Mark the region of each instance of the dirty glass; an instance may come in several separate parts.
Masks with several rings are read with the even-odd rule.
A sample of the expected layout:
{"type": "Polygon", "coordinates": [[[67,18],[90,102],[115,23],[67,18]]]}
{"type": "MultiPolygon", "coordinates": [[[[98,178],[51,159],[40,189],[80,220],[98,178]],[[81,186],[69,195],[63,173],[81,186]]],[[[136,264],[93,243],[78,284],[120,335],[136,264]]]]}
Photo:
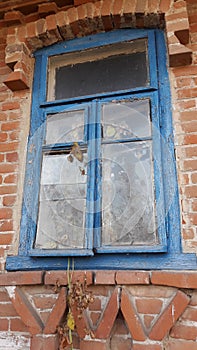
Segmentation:
{"type": "Polygon", "coordinates": [[[116,101],[106,104],[102,105],[102,115],[103,135],[104,140],[113,140],[133,138],[138,138],[147,137],[151,136],[150,110],[149,102],[148,98],[143,100],[125,101],[116,101]]]}
{"type": "Polygon", "coordinates": [[[151,141],[129,143],[107,144],[102,145],[102,245],[119,246],[144,245],[152,245],[157,243],[156,222],[154,203],[154,195],[152,153],[151,141]]]}
{"type": "Polygon", "coordinates": [[[39,208],[37,231],[37,235],[35,244],[35,248],[48,249],[62,249],[85,248],[85,217],[86,201],[87,179],[87,154],[83,152],[83,160],[81,161],[73,157],[71,162],[68,154],[45,154],[43,158],[40,189],[39,208]]]}
{"type": "Polygon", "coordinates": [[[149,82],[148,57],[147,52],[147,39],[139,39],[131,41],[113,44],[98,48],[86,50],[80,52],[70,54],[70,53],[64,55],[59,59],[55,57],[51,58],[49,62],[48,95],[48,100],[57,100],[90,95],[100,94],[122,90],[129,90],[134,88],[147,86],[149,82]]]}
{"type": "Polygon", "coordinates": [[[63,112],[55,114],[50,114],[47,116],[46,131],[46,135],[45,144],[53,144],[71,142],[78,142],[83,140],[84,136],[84,110],[78,110],[72,111],[63,112]]]}

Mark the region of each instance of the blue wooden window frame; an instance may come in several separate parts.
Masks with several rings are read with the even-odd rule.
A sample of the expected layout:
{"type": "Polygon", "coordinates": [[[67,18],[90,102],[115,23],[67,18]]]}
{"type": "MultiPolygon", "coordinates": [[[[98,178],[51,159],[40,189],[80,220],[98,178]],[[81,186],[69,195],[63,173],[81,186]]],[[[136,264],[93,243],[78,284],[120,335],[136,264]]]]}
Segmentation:
{"type": "MultiPolygon", "coordinates": [[[[196,265],[196,254],[186,254],[182,253],[180,235],[181,229],[176,167],[174,156],[173,131],[172,124],[170,91],[168,78],[165,36],[162,30],[141,30],[128,29],[98,34],[54,45],[40,50],[35,53],[36,62],[33,89],[30,133],[28,143],[28,148],[21,223],[19,251],[17,256],[8,256],[6,263],[7,270],[63,269],[67,268],[68,255],[75,256],[75,269],[194,269],[196,265]],[[160,172],[155,167],[154,172],[156,186],[156,200],[158,191],[163,192],[163,200],[158,215],[161,222],[159,235],[161,243],[156,247],[147,246],[140,248],[134,247],[130,249],[110,248],[102,248],[96,226],[93,222],[99,221],[98,211],[88,217],[88,232],[89,238],[85,249],[79,251],[41,250],[33,248],[36,230],[38,211],[39,189],[42,153],[45,149],[44,145],[45,123],[47,114],[63,111],[69,109],[76,109],[77,104],[86,110],[86,116],[87,124],[92,126],[87,132],[97,135],[93,158],[98,158],[100,146],[100,132],[96,130],[98,112],[102,104],[112,100],[124,99],[147,98],[151,99],[152,122],[159,131],[157,136],[153,135],[153,153],[159,160],[160,172]],[[49,57],[62,54],[139,38],[148,38],[148,49],[150,84],[147,86],[130,90],[103,94],[98,94],[77,98],[53,101],[46,101],[47,89],[47,69],[49,57]],[[93,235],[93,228],[96,236],[95,241],[96,252],[92,249],[93,235]]],[[[93,201],[93,196],[98,195],[94,182],[89,186],[95,190],[89,193],[89,202],[93,201]]],[[[94,161],[91,167],[92,174],[98,173],[98,162],[94,161]]],[[[57,148],[62,146],[56,144],[57,148]]]]}

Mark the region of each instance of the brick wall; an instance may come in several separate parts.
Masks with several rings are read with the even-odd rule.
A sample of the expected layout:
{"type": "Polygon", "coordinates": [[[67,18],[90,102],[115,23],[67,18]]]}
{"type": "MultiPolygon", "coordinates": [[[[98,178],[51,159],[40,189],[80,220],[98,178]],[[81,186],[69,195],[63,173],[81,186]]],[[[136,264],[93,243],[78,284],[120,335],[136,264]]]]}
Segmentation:
{"type": "MultiPolygon", "coordinates": [[[[54,43],[103,31],[107,31],[119,28],[165,27],[168,42],[169,60],[169,71],[172,97],[177,165],[180,195],[182,226],[182,244],[185,252],[197,252],[197,87],[197,0],[139,0],[69,1],[34,1],[10,1],[3,1],[0,8],[0,187],[0,349],[35,350],[58,349],[60,341],[57,335],[57,328],[65,319],[67,311],[67,273],[62,271],[44,272],[26,272],[6,273],[5,268],[6,254],[16,254],[18,245],[27,140],[29,128],[31,99],[31,91],[34,61],[31,54],[34,50],[54,43]]],[[[74,348],[84,350],[183,350],[197,350],[197,272],[133,271],[112,271],[82,272],[74,272],[74,280],[87,281],[87,289],[92,292],[94,300],[84,312],[83,317],[79,319],[77,310],[73,310],[75,317],[76,329],[73,334],[74,348]]]]}

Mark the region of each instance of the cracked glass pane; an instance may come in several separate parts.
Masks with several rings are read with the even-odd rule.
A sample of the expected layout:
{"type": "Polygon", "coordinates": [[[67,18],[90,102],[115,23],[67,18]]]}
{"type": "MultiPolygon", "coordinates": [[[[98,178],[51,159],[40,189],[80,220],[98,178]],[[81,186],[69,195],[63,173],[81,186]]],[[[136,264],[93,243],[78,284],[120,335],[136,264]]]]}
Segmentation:
{"type": "Polygon", "coordinates": [[[81,248],[85,247],[85,219],[86,201],[87,179],[87,154],[83,151],[83,160],[79,161],[74,156],[70,162],[69,158],[69,154],[48,154],[43,156],[39,204],[39,212],[35,248],[46,249],[66,249],[81,248]]]}
{"type": "Polygon", "coordinates": [[[157,243],[154,190],[152,155],[152,141],[139,142],[112,144],[106,144],[102,146],[102,237],[102,245],[118,246],[141,245],[153,245],[157,243]]]}

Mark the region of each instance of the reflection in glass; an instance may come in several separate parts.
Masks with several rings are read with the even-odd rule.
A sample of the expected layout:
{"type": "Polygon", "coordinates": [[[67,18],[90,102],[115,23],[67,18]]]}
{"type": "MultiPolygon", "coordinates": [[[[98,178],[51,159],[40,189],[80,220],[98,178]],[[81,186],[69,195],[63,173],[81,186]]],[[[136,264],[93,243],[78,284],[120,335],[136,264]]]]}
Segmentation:
{"type": "Polygon", "coordinates": [[[74,157],[71,163],[68,159],[68,154],[62,154],[44,155],[43,159],[41,179],[39,207],[39,212],[37,230],[37,235],[35,244],[35,248],[46,249],[54,249],[83,248],[85,245],[85,215],[87,179],[87,154],[83,153],[83,162],[80,162],[74,157]]]}
{"type": "Polygon", "coordinates": [[[118,246],[141,245],[152,245],[157,243],[156,224],[154,201],[153,172],[152,159],[151,140],[144,142],[138,142],[122,144],[108,144],[102,146],[102,201],[102,245],[118,246]]]}
{"type": "Polygon", "coordinates": [[[106,104],[102,105],[102,113],[103,135],[104,140],[122,140],[131,138],[135,138],[150,137],[151,135],[150,110],[149,101],[148,99],[140,100],[136,101],[116,101],[106,104]]]}
{"type": "Polygon", "coordinates": [[[52,114],[47,116],[46,132],[46,144],[51,144],[71,142],[78,142],[83,140],[84,136],[84,111],[82,110],[78,110],[76,111],[72,111],[64,112],[56,114],[52,114]]]}

